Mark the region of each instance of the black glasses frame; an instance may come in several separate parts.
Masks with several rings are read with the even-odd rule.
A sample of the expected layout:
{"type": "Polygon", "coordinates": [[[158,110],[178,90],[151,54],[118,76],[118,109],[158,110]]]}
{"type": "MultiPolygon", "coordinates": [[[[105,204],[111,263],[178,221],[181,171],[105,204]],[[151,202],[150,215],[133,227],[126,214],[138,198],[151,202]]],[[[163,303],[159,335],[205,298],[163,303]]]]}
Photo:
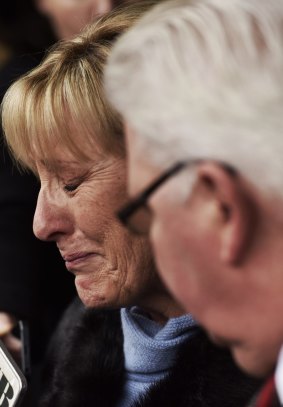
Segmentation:
{"type": "Polygon", "coordinates": [[[136,197],[129,202],[116,213],[118,218],[124,226],[128,226],[128,222],[131,216],[143,206],[147,206],[147,201],[150,196],[168,179],[172,176],[180,171],[187,165],[193,161],[195,164],[196,160],[189,161],[179,162],[172,167],[171,167],[163,173],[155,180],[143,191],[136,197]]]}
{"type": "MultiPolygon", "coordinates": [[[[143,191],[121,208],[117,213],[117,217],[124,226],[129,227],[129,222],[130,218],[142,207],[148,208],[147,202],[149,197],[167,180],[187,166],[194,165],[199,163],[205,161],[204,159],[190,159],[192,160],[182,161],[175,164],[163,173],[155,180],[143,191]]],[[[237,172],[235,169],[228,164],[220,161],[217,162],[232,176],[236,176],[237,172]]]]}

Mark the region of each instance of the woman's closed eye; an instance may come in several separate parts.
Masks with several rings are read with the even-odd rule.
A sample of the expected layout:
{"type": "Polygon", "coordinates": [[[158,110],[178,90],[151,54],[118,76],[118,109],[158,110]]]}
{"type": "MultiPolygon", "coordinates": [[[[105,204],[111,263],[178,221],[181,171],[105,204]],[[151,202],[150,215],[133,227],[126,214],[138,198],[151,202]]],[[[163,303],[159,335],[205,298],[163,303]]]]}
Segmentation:
{"type": "Polygon", "coordinates": [[[83,181],[81,178],[79,179],[74,179],[67,182],[65,181],[63,184],[63,188],[66,193],[71,193],[76,191],[79,186],[80,186],[83,181]]]}
{"type": "Polygon", "coordinates": [[[78,188],[79,184],[80,183],[71,183],[69,184],[65,184],[64,186],[64,190],[67,192],[73,192],[78,188]]]}
{"type": "Polygon", "coordinates": [[[74,193],[82,184],[83,182],[87,180],[88,176],[88,172],[82,172],[78,175],[61,177],[61,184],[65,192],[68,194],[74,193]]]}

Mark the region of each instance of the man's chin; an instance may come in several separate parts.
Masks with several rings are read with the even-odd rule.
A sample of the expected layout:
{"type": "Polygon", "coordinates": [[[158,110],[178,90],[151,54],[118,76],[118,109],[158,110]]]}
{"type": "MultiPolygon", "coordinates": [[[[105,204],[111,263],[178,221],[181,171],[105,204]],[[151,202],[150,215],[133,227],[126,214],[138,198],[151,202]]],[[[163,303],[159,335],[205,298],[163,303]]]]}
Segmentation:
{"type": "Polygon", "coordinates": [[[232,355],[235,362],[240,369],[247,374],[252,376],[261,378],[266,376],[269,372],[270,369],[267,369],[258,362],[261,362],[257,359],[255,362],[251,354],[245,350],[239,341],[229,339],[219,336],[215,334],[209,333],[209,337],[214,344],[220,347],[229,349],[232,355]]]}
{"type": "Polygon", "coordinates": [[[272,363],[273,362],[267,362],[260,354],[257,358],[254,352],[250,352],[252,353],[235,348],[232,352],[234,359],[239,368],[247,374],[254,377],[259,378],[265,378],[269,376],[274,370],[276,362],[272,363]]]}
{"type": "Polygon", "coordinates": [[[227,338],[217,335],[213,333],[210,332],[208,333],[209,337],[214,344],[220,347],[231,348],[232,344],[232,341],[228,340],[227,338]]]}

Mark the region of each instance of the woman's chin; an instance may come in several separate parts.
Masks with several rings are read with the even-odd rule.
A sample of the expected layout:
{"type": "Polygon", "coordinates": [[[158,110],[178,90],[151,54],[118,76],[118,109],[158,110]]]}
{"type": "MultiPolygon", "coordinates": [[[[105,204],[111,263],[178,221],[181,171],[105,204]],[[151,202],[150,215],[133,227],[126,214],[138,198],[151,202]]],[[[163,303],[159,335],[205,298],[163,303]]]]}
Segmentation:
{"type": "Polygon", "coordinates": [[[108,308],[108,302],[105,297],[102,296],[98,294],[96,295],[90,290],[86,291],[82,291],[77,289],[78,293],[79,296],[84,305],[88,308],[108,308]]]}
{"type": "Polygon", "coordinates": [[[87,278],[80,276],[76,276],[75,283],[78,294],[81,300],[87,308],[106,308],[109,306],[109,302],[107,296],[103,295],[105,294],[103,290],[98,290],[98,285],[91,278],[87,278]]]}
{"type": "Polygon", "coordinates": [[[78,292],[89,291],[90,291],[93,289],[95,289],[96,283],[94,280],[93,275],[90,273],[79,273],[81,274],[77,274],[75,278],[75,284],[78,292]]]}

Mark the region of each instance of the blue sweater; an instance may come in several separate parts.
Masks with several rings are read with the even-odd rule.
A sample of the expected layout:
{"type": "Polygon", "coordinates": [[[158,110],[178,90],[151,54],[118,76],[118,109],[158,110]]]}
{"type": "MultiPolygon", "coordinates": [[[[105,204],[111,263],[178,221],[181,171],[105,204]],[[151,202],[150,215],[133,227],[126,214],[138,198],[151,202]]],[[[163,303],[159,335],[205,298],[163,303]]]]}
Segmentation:
{"type": "Polygon", "coordinates": [[[146,392],[151,385],[161,380],[169,372],[173,365],[178,347],[192,335],[196,332],[197,324],[189,314],[184,315],[180,317],[169,319],[166,325],[162,326],[148,318],[136,307],[132,307],[134,308],[121,310],[122,327],[124,336],[124,349],[126,376],[126,381],[123,396],[117,407],[128,407],[136,400],[146,392]]]}

